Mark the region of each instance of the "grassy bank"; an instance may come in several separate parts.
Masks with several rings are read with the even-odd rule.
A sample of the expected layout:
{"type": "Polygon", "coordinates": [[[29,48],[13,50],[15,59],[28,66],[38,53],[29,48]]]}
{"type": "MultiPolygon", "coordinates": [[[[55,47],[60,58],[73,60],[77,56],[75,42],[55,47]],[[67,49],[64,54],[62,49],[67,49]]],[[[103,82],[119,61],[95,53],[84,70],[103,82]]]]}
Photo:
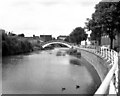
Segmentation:
{"type": "Polygon", "coordinates": [[[2,56],[15,55],[19,54],[24,53],[30,52],[34,50],[39,49],[37,45],[35,45],[30,42],[29,41],[29,40],[22,38],[24,39],[18,39],[18,36],[10,36],[5,33],[2,33],[2,56]]]}

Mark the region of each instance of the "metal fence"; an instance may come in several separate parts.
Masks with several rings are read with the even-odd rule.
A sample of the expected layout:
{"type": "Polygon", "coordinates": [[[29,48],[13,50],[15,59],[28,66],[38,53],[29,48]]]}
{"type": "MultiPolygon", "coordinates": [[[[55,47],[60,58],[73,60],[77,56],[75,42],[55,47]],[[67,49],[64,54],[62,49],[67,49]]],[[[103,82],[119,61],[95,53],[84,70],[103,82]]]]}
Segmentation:
{"type": "Polygon", "coordinates": [[[80,46],[78,47],[82,50],[88,51],[95,54],[96,55],[102,58],[107,62],[109,63],[110,70],[109,71],[99,87],[95,93],[96,94],[106,94],[106,91],[109,90],[109,94],[117,94],[118,92],[118,53],[116,51],[106,48],[99,47],[93,46],[80,46]]]}

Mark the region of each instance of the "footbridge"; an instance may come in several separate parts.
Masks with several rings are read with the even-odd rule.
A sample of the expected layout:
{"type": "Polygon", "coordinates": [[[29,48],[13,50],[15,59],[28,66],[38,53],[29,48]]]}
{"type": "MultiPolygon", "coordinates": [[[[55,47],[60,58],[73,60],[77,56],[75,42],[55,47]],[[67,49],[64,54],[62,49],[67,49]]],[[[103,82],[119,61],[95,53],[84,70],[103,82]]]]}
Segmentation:
{"type": "Polygon", "coordinates": [[[79,49],[85,53],[83,54],[86,60],[92,64],[93,63],[95,63],[96,69],[99,65],[94,61],[98,61],[95,59],[102,58],[100,59],[105,61],[107,65],[106,66],[108,69],[107,75],[105,75],[105,77],[103,79],[101,84],[95,93],[95,95],[93,96],[97,96],[97,94],[102,94],[99,96],[109,96],[111,94],[117,94],[114,96],[117,96],[118,92],[118,71],[119,73],[118,69],[119,71],[118,66],[118,53],[116,51],[105,48],[93,46],[85,47],[87,46],[74,46],[74,47],[79,49]],[[90,53],[92,57],[93,56],[94,57],[90,58],[90,53]],[[105,95],[102,95],[103,94],[105,95]]]}
{"type": "Polygon", "coordinates": [[[70,48],[71,48],[73,44],[62,40],[50,40],[52,41],[42,42],[41,44],[42,48],[44,48],[52,44],[61,44],[66,46],[70,48]]]}

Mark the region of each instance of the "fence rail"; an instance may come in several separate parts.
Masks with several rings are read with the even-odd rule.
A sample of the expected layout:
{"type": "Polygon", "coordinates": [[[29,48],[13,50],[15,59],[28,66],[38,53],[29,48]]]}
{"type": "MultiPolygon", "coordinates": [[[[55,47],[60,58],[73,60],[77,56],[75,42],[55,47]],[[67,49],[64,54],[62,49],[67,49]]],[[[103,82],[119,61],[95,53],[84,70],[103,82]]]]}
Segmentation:
{"type": "Polygon", "coordinates": [[[106,60],[107,63],[108,61],[110,68],[110,69],[106,76],[99,87],[95,93],[96,94],[106,94],[106,92],[109,88],[109,94],[117,94],[118,92],[118,53],[116,51],[106,48],[99,47],[93,46],[80,46],[79,48],[82,50],[91,52],[92,53],[93,53],[98,56],[101,57],[106,60]]]}

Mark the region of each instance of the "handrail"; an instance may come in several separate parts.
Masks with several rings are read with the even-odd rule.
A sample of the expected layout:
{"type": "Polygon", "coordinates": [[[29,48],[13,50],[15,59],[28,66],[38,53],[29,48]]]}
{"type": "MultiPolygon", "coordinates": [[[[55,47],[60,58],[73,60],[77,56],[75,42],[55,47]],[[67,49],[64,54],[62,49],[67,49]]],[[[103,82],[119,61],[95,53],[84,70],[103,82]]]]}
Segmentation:
{"type": "Polygon", "coordinates": [[[107,89],[109,88],[109,94],[117,94],[118,92],[118,53],[116,51],[108,49],[108,48],[97,47],[93,46],[87,46],[89,47],[85,46],[80,47],[82,46],[79,47],[83,49],[84,49],[93,53],[101,57],[107,61],[105,62],[109,62],[109,63],[111,67],[111,68],[107,74],[105,78],[95,93],[95,95],[98,94],[106,94],[107,89]],[[91,50],[92,49],[94,50],[91,50]]]}
{"type": "MultiPolygon", "coordinates": [[[[107,90],[110,83],[110,81],[112,84],[113,82],[111,82],[112,79],[113,78],[113,75],[115,72],[117,66],[117,63],[112,66],[112,68],[110,70],[100,86],[97,91],[95,92],[95,94],[105,94],[107,89],[107,90]]],[[[116,94],[116,92],[115,92],[115,87],[114,90],[112,90],[110,91],[109,89],[109,93],[113,93],[113,94],[116,94]],[[112,92],[111,91],[114,91],[114,93],[112,92]]],[[[112,85],[113,85],[113,84],[112,85]]],[[[111,88],[110,88],[111,89],[111,88]]],[[[113,89],[113,88],[112,89],[113,89]]]]}

